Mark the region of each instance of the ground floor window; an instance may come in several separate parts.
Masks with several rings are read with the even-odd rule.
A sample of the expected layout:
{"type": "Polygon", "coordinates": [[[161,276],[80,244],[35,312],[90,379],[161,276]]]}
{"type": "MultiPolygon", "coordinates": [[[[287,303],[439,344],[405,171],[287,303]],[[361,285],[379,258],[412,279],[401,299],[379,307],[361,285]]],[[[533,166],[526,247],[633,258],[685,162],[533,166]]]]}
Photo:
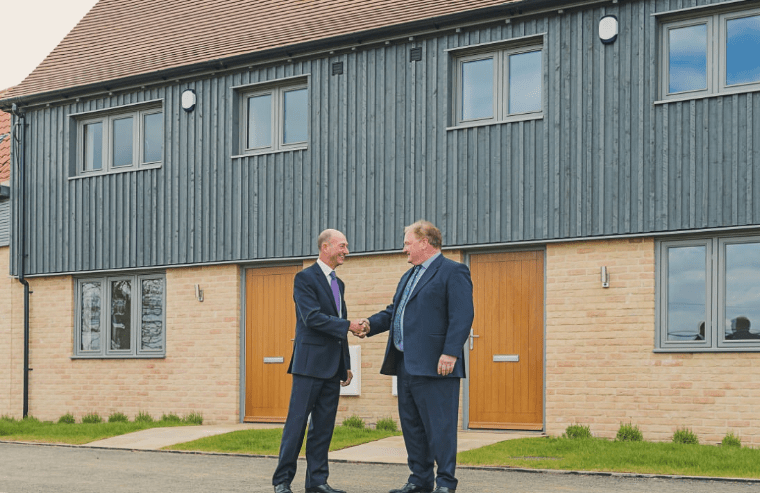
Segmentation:
{"type": "Polygon", "coordinates": [[[149,274],[99,277],[78,279],[76,286],[76,309],[74,355],[78,357],[161,357],[165,355],[165,279],[164,274],[149,274]]]}
{"type": "Polygon", "coordinates": [[[657,246],[658,275],[657,284],[658,318],[656,344],[657,348],[668,350],[760,350],[760,236],[718,236],[659,242],[657,246]]]}

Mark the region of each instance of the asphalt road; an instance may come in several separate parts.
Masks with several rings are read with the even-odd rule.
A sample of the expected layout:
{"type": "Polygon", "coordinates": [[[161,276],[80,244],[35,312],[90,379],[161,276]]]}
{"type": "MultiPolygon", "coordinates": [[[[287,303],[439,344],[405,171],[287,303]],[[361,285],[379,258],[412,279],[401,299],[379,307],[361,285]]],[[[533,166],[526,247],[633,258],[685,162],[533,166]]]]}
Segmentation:
{"type": "MultiPolygon", "coordinates": [[[[93,493],[143,492],[220,493],[229,492],[272,493],[271,477],[277,462],[272,458],[140,451],[0,443],[0,493],[60,492],[93,493]]],[[[675,493],[760,492],[760,483],[599,475],[491,470],[459,467],[457,474],[460,481],[458,493],[546,493],[553,492],[616,493],[640,492],[675,493]]],[[[386,464],[331,463],[330,484],[353,493],[383,493],[404,483],[408,474],[406,466],[386,464]]],[[[303,493],[304,462],[299,462],[299,472],[293,484],[294,493],[303,493]]]]}

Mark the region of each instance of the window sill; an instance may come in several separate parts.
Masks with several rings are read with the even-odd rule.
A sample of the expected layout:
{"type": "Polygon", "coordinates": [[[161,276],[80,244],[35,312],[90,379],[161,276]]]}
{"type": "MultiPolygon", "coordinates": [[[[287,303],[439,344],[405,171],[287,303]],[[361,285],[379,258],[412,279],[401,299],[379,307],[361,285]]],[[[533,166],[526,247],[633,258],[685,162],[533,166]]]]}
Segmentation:
{"type": "Polygon", "coordinates": [[[680,348],[657,348],[653,349],[653,353],[725,353],[748,352],[760,352],[760,346],[755,346],[751,347],[741,347],[717,348],[713,347],[693,348],[686,347],[680,348]]]}
{"type": "Polygon", "coordinates": [[[142,166],[137,168],[131,168],[120,170],[116,170],[90,173],[72,176],[67,179],[71,180],[84,179],[94,177],[106,176],[126,173],[135,172],[158,169],[162,168],[162,163],[158,163],[160,164],[155,164],[142,166]]]}
{"type": "Polygon", "coordinates": [[[95,359],[159,359],[165,359],[167,355],[163,354],[159,355],[147,354],[149,355],[94,355],[90,356],[86,355],[76,355],[70,356],[70,360],[95,359]]]}
{"type": "Polygon", "coordinates": [[[509,123],[523,122],[528,121],[541,120],[544,116],[542,111],[537,113],[532,113],[516,115],[503,120],[490,120],[464,123],[454,126],[445,128],[447,131],[451,131],[479,127],[498,125],[509,123]]]}
{"type": "Polygon", "coordinates": [[[714,98],[727,96],[731,96],[756,92],[760,92],[760,86],[754,86],[751,88],[744,88],[725,91],[717,93],[703,94],[685,94],[682,96],[675,96],[665,99],[658,100],[653,103],[656,106],[671,103],[685,102],[710,98],[714,98]]]}
{"type": "Polygon", "coordinates": [[[296,151],[303,151],[308,150],[308,145],[301,146],[297,146],[279,149],[270,149],[257,151],[253,151],[235,155],[231,156],[232,159],[238,159],[266,155],[282,153],[296,151]]]}

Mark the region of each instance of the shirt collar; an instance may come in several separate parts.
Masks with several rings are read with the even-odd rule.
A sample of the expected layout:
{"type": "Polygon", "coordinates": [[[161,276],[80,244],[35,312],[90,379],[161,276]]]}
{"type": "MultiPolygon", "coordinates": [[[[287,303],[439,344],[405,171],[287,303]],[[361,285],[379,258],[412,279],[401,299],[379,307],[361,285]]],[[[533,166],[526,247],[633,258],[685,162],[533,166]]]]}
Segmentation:
{"type": "Polygon", "coordinates": [[[317,263],[321,269],[325,276],[330,277],[330,274],[333,270],[325,263],[320,259],[317,259],[317,263]]]}
{"type": "Polygon", "coordinates": [[[436,259],[441,255],[441,252],[439,251],[421,264],[422,270],[426,270],[432,263],[436,259]]]}

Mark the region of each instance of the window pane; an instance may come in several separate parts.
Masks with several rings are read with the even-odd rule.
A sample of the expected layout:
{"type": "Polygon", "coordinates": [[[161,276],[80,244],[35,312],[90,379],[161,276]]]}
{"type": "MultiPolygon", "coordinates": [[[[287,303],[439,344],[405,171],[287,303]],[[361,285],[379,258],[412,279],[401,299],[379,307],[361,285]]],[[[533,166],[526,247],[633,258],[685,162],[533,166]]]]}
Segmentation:
{"type": "Polygon", "coordinates": [[[127,280],[121,280],[111,282],[111,350],[127,350],[131,349],[131,281],[127,280]]]}
{"type": "Polygon", "coordinates": [[[141,281],[142,287],[141,324],[141,350],[163,350],[163,314],[164,284],[162,279],[146,279],[141,281]]]}
{"type": "Polygon", "coordinates": [[[143,163],[148,163],[161,161],[162,157],[163,131],[163,117],[162,113],[153,113],[144,116],[144,122],[143,129],[144,133],[143,140],[143,163]]]}
{"type": "Polygon", "coordinates": [[[509,114],[541,111],[541,85],[542,81],[541,58],[541,51],[517,54],[509,56],[509,114]]]}
{"type": "Polygon", "coordinates": [[[84,170],[89,171],[102,169],[102,144],[103,140],[102,127],[102,123],[98,122],[84,125],[84,170]]]}
{"type": "Polygon", "coordinates": [[[98,282],[83,282],[80,286],[81,297],[80,302],[81,321],[80,346],[80,351],[100,351],[101,345],[101,284],[98,282]]]}
{"type": "Polygon", "coordinates": [[[760,81],[760,15],[727,20],[726,61],[726,85],[730,85],[755,82],[760,81]]]}
{"type": "Polygon", "coordinates": [[[675,93],[685,91],[706,89],[707,57],[707,24],[698,25],[669,30],[669,93],[675,93]]]}
{"type": "Polygon", "coordinates": [[[288,91],[284,92],[283,115],[283,140],[284,144],[289,144],[301,142],[305,142],[307,138],[308,107],[307,89],[303,89],[288,91]]]}
{"type": "Polygon", "coordinates": [[[272,132],[271,125],[272,103],[272,98],[271,94],[252,97],[248,99],[248,148],[254,148],[271,146],[271,136],[272,132]]]}
{"type": "Polygon", "coordinates": [[[469,120],[494,117],[493,62],[493,58],[489,58],[462,63],[462,70],[461,79],[462,83],[461,92],[462,109],[461,120],[469,120]]]}
{"type": "Polygon", "coordinates": [[[113,121],[113,167],[133,165],[133,119],[130,117],[116,120],[113,121]]]}
{"type": "Polygon", "coordinates": [[[667,276],[668,293],[667,316],[667,340],[672,341],[703,340],[705,332],[706,308],[705,298],[706,288],[706,246],[701,246],[668,248],[668,272],[667,276]]]}
{"type": "Polygon", "coordinates": [[[760,339],[760,243],[748,243],[744,244],[732,244],[726,245],[725,272],[725,335],[726,340],[760,339]]]}

